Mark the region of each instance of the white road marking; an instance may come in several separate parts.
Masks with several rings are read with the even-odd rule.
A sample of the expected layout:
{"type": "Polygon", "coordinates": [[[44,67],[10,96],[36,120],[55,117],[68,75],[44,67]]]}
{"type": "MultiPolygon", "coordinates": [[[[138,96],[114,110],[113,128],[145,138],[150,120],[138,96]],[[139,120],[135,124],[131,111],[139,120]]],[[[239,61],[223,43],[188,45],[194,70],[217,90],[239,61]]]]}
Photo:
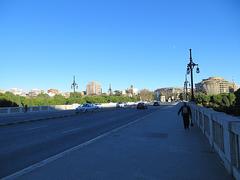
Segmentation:
{"type": "Polygon", "coordinates": [[[23,175],[31,172],[52,162],[56,160],[61,158],[67,154],[80,149],[94,142],[111,134],[129,126],[141,120],[142,120],[151,115],[157,111],[155,111],[148,114],[131,122],[117,128],[111,130],[90,140],[76,146],[66,150],[58,154],[52,156],[35,164],[29,166],[21,170],[14,173],[3,178],[1,179],[4,180],[8,180],[17,178],[23,175]]]}
{"type": "Polygon", "coordinates": [[[82,127],[80,128],[76,128],[68,130],[62,132],[62,134],[67,134],[72,132],[77,131],[81,129],[82,129],[82,127]]]}

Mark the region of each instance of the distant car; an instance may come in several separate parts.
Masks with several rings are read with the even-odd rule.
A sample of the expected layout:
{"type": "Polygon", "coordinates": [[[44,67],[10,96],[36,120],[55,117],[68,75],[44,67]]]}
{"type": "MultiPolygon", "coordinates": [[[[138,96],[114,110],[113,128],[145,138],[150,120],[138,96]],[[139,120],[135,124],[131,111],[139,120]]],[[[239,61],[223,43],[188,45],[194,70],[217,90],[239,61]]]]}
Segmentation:
{"type": "Polygon", "coordinates": [[[154,101],[153,106],[160,106],[160,103],[159,102],[155,102],[154,101]]]}
{"type": "Polygon", "coordinates": [[[137,109],[148,109],[148,106],[144,103],[138,103],[137,105],[137,109]]]}
{"type": "Polygon", "coordinates": [[[77,107],[75,110],[76,113],[82,112],[93,111],[99,109],[99,107],[93,104],[87,103],[86,103],[82,105],[77,107]]]}
{"type": "Polygon", "coordinates": [[[117,103],[116,106],[116,107],[121,108],[125,107],[125,103],[119,102],[121,103],[117,103]]]}

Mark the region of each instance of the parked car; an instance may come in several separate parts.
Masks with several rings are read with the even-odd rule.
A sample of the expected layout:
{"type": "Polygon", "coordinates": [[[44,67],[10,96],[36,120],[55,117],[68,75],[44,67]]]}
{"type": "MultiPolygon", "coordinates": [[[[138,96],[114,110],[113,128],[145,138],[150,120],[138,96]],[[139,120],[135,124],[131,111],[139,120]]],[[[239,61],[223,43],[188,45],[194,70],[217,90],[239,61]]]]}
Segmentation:
{"type": "Polygon", "coordinates": [[[148,106],[144,103],[140,102],[142,103],[138,103],[137,105],[137,109],[148,109],[148,106]]]}
{"type": "Polygon", "coordinates": [[[117,109],[118,108],[122,108],[125,107],[125,103],[120,102],[116,104],[117,109]]]}
{"type": "Polygon", "coordinates": [[[153,103],[153,106],[160,106],[160,103],[156,101],[156,102],[153,103]]]}
{"type": "Polygon", "coordinates": [[[99,109],[99,107],[93,104],[87,103],[84,104],[80,106],[79,106],[75,109],[76,113],[82,112],[93,111],[99,109]]]}

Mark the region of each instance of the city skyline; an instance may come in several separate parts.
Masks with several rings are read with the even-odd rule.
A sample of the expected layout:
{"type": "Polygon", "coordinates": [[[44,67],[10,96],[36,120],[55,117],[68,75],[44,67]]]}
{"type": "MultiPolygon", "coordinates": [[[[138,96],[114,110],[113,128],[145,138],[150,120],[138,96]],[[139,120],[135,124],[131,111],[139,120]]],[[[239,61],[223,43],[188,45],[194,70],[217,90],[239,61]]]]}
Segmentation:
{"type": "Polygon", "coordinates": [[[174,1],[168,2],[155,0],[138,2],[134,0],[130,1],[113,2],[105,1],[101,4],[97,1],[85,2],[73,1],[49,2],[45,0],[38,2],[29,1],[19,2],[15,1],[11,2],[5,1],[1,2],[2,11],[0,13],[1,22],[0,27],[0,56],[1,62],[0,89],[9,89],[15,87],[26,89],[31,89],[35,88],[46,89],[53,87],[65,91],[69,91],[69,85],[74,74],[80,90],[84,90],[87,83],[92,80],[100,81],[106,93],[110,82],[115,89],[123,89],[132,84],[140,89],[147,88],[153,90],[162,87],[182,87],[185,79],[186,66],[189,61],[189,48],[192,48],[193,60],[198,63],[201,70],[200,74],[194,76],[194,82],[200,82],[200,80],[210,76],[220,76],[230,81],[234,80],[238,84],[240,84],[240,72],[238,68],[240,64],[240,49],[239,45],[240,39],[240,24],[238,20],[240,18],[239,3],[235,1],[210,2],[206,0],[193,2],[183,1],[174,1]]]}
{"type": "MultiPolygon", "coordinates": [[[[0,90],[7,91],[5,92],[10,91],[11,93],[12,89],[14,92],[15,90],[18,91],[25,92],[25,93],[33,91],[42,91],[46,92],[51,89],[55,89],[62,93],[66,93],[73,92],[73,88],[70,86],[69,90],[65,91],[62,90],[55,87],[49,87],[46,89],[42,89],[37,87],[29,89],[24,89],[20,87],[14,87],[7,89],[0,88],[0,90]]],[[[129,85],[128,87],[125,87],[121,89],[115,89],[111,84],[111,88],[112,92],[117,91],[115,90],[120,91],[118,90],[122,91],[126,90],[130,87],[132,86],[139,91],[145,89],[147,89],[151,91],[155,91],[162,88],[180,88],[184,89],[185,88],[183,84],[183,86],[160,86],[154,89],[150,89],[146,87],[141,89],[133,85],[129,85]]],[[[97,82],[93,80],[91,81],[89,81],[85,86],[83,85],[85,88],[81,89],[77,88],[76,91],[77,92],[86,92],[89,84],[90,83],[94,82],[100,85],[102,94],[103,93],[109,94],[109,85],[107,89],[107,87],[103,87],[101,83],[102,82],[97,82]],[[103,89],[105,89],[105,91],[102,90],[103,89]]],[[[218,78],[223,79],[231,83],[235,84],[236,88],[235,90],[237,90],[240,86],[236,82],[227,80],[223,77],[215,76],[210,76],[208,77],[203,79],[199,81],[194,83],[194,88],[198,88],[197,86],[203,81],[213,78],[218,78]]],[[[190,82],[188,85],[188,88],[190,88],[190,82]]],[[[77,81],[76,83],[78,84],[77,81]]]]}

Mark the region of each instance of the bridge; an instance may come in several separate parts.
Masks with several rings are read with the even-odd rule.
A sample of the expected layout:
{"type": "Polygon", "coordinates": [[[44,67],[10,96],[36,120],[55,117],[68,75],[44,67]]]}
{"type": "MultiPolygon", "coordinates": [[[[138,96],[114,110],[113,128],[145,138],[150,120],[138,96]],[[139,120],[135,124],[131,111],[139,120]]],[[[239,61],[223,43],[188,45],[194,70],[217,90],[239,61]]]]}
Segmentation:
{"type": "Polygon", "coordinates": [[[240,123],[239,119],[201,107],[191,104],[194,126],[189,130],[184,130],[181,117],[176,115],[181,104],[169,104],[158,107],[150,107],[146,110],[138,110],[132,107],[124,108],[111,108],[105,109],[95,112],[90,112],[76,115],[73,111],[36,113],[32,113],[0,116],[0,123],[4,121],[0,127],[0,178],[5,179],[148,179],[152,180],[167,179],[235,179],[240,179],[239,170],[240,161],[239,145],[240,123]],[[35,118],[39,116],[45,118],[35,118]],[[7,121],[12,121],[8,125],[7,121]]]}

